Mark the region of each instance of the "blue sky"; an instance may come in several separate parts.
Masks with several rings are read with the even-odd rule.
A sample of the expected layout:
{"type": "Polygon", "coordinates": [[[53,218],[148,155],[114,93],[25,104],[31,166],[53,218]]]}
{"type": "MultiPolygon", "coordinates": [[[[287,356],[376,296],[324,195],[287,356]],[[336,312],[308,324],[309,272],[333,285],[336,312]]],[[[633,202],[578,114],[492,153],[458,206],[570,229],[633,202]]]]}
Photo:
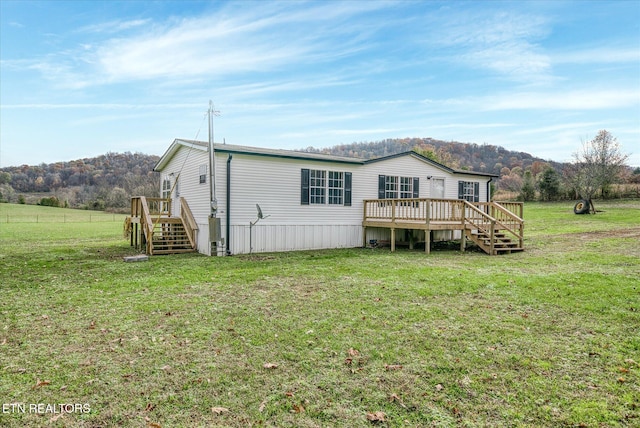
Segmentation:
{"type": "Polygon", "coordinates": [[[215,142],[275,148],[297,149],[394,138],[421,137],[495,145],[558,161],[568,161],[584,142],[605,128],[617,138],[631,165],[640,166],[640,2],[636,1],[354,1],[214,1],[0,1],[0,166],[47,163],[126,151],[161,155],[175,138],[207,140],[206,112],[210,98],[221,115],[215,118],[215,142]]]}

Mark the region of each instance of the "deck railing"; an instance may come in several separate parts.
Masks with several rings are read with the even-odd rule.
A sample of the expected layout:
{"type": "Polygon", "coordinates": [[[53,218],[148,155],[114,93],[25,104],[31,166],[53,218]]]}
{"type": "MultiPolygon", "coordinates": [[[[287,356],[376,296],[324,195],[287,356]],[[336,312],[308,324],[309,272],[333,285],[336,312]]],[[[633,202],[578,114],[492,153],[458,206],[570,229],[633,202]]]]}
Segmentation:
{"type": "Polygon", "coordinates": [[[460,200],[436,199],[408,198],[406,199],[386,199],[364,200],[364,220],[375,220],[395,222],[421,222],[428,223],[432,221],[445,222],[463,222],[464,201],[460,200]]]}
{"type": "Polygon", "coordinates": [[[171,216],[172,200],[165,198],[144,198],[147,202],[148,207],[149,211],[152,216],[162,216],[167,217],[171,216]]]}

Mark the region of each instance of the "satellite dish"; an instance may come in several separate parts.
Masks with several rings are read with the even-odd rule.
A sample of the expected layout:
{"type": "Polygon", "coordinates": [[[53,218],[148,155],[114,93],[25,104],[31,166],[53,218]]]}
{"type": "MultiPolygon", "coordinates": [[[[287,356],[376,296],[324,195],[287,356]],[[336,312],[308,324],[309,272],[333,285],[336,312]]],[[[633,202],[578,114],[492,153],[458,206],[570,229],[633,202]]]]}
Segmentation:
{"type": "Polygon", "coordinates": [[[252,228],[257,224],[259,220],[269,217],[268,215],[264,216],[260,206],[258,205],[260,204],[256,204],[257,214],[257,218],[254,222],[250,222],[249,238],[250,242],[250,246],[249,253],[251,254],[253,249],[252,234],[252,228]]]}

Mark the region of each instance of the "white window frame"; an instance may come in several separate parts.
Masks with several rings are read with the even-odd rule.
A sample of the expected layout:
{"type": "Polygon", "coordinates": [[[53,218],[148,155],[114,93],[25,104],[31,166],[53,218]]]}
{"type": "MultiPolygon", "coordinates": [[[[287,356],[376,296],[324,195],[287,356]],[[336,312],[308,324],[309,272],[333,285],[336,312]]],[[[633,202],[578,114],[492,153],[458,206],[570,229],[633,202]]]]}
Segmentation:
{"type": "Polygon", "coordinates": [[[326,202],[327,170],[315,170],[311,169],[309,172],[309,204],[325,204],[326,202]]]}
{"type": "Polygon", "coordinates": [[[199,166],[199,183],[202,184],[206,184],[207,182],[207,172],[208,166],[205,164],[199,166]]]}
{"type": "Polygon", "coordinates": [[[171,197],[171,191],[172,185],[171,180],[168,176],[163,179],[161,193],[161,198],[164,199],[170,199],[171,197]]]}
{"type": "Polygon", "coordinates": [[[390,176],[386,175],[385,178],[385,199],[396,199],[398,195],[398,180],[399,182],[398,176],[390,176]]]}
{"type": "Polygon", "coordinates": [[[333,205],[343,205],[344,201],[344,172],[340,171],[328,171],[327,191],[328,197],[328,204],[333,205]]]}
{"type": "Polygon", "coordinates": [[[413,187],[414,177],[399,177],[399,198],[404,199],[408,199],[413,198],[413,187]]]}
{"type": "MultiPolygon", "coordinates": [[[[475,190],[474,190],[477,182],[469,181],[462,181],[463,185],[462,199],[472,203],[475,201],[476,197],[475,190]]],[[[477,194],[478,198],[479,200],[479,194],[478,196],[477,194]]]]}

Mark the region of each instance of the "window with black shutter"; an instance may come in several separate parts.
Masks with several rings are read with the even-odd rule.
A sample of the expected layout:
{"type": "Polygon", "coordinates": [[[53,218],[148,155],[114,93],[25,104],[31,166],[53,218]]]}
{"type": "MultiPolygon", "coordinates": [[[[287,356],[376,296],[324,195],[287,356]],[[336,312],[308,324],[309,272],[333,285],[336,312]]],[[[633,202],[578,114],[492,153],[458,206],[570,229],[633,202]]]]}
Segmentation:
{"type": "Polygon", "coordinates": [[[301,169],[301,205],[334,205],[351,206],[352,200],[352,173],[348,172],[307,169],[301,169]]]}
{"type": "Polygon", "coordinates": [[[479,202],[479,196],[480,182],[460,181],[458,183],[458,199],[462,199],[471,202],[479,202]]]}

